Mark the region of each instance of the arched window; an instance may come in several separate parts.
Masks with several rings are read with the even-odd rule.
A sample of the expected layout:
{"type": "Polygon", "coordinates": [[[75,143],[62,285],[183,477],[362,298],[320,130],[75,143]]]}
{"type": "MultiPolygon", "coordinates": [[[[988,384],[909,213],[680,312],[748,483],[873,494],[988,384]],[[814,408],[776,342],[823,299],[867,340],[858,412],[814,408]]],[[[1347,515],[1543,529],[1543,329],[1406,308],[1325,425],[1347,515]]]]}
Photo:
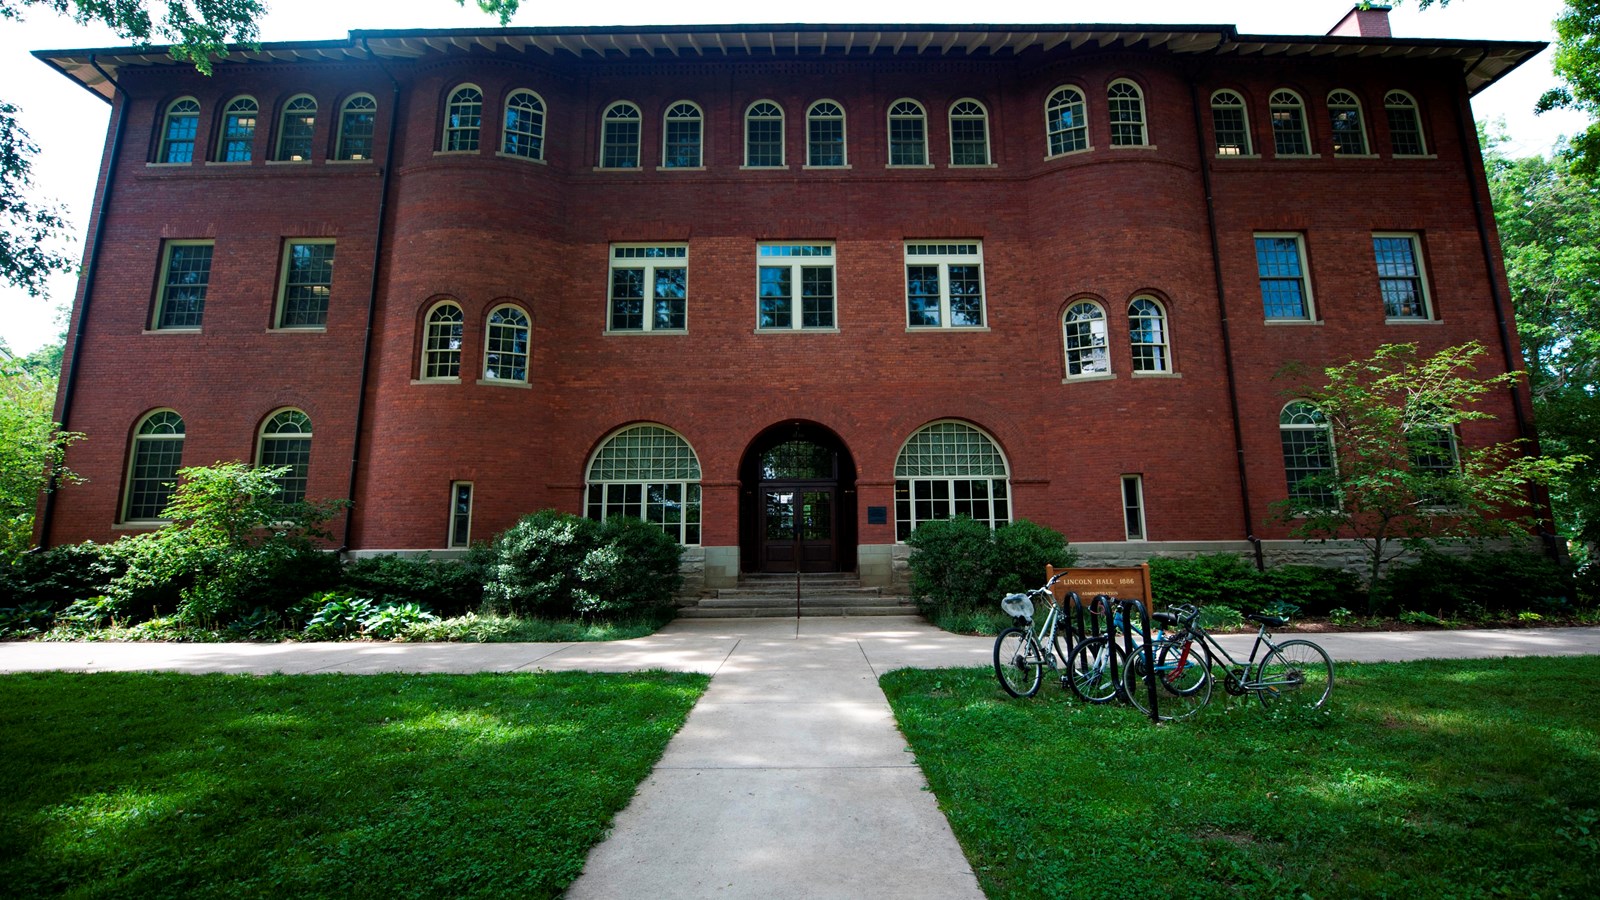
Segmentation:
{"type": "Polygon", "coordinates": [[[807,165],[814,167],[844,167],[847,161],[846,148],[845,113],[841,106],[831,101],[823,100],[812,104],[807,113],[807,165]]]}
{"type": "Polygon", "coordinates": [[[454,303],[446,301],[437,305],[428,313],[424,340],[421,378],[426,379],[452,379],[459,378],[464,317],[461,308],[454,303]]]}
{"type": "Polygon", "coordinates": [[[311,156],[317,109],[316,99],[308,95],[297,95],[287,102],[280,117],[278,145],[275,159],[281,161],[308,161],[311,156]]]}
{"type": "Polygon", "coordinates": [[[663,168],[698,168],[702,166],[702,112],[696,104],[686,101],[673,104],[665,113],[663,163],[663,168]]]}
{"type": "Polygon", "coordinates": [[[770,101],[757,101],[750,106],[745,116],[745,167],[781,167],[785,166],[784,143],[784,114],[780,106],[770,101]]]}
{"type": "Polygon", "coordinates": [[[216,153],[218,162],[247,162],[252,159],[254,138],[259,112],[258,102],[252,97],[243,96],[232,99],[225,109],[216,153]]]}
{"type": "Polygon", "coordinates": [[[1328,95],[1327,102],[1335,155],[1366,155],[1368,151],[1364,124],[1359,100],[1349,91],[1335,90],[1328,95]]]}
{"type": "Polygon", "coordinates": [[[306,497],[312,435],[312,427],[308,416],[298,409],[284,409],[272,415],[262,427],[258,443],[257,464],[264,468],[288,466],[290,470],[276,480],[279,486],[278,500],[287,503],[302,502],[306,497]]]}
{"type": "Polygon", "coordinates": [[[1125,80],[1111,82],[1107,92],[1108,102],[1108,117],[1110,125],[1112,146],[1142,146],[1148,144],[1146,120],[1142,93],[1133,82],[1125,80]]]}
{"type": "Polygon", "coordinates": [[[594,456],[587,473],[586,504],[588,518],[601,521],[614,516],[629,516],[657,525],[683,545],[700,544],[701,518],[701,468],[695,452],[681,436],[659,425],[643,424],[626,427],[607,439],[594,456]]]}
{"type": "Polygon", "coordinates": [[[157,160],[162,163],[189,163],[193,161],[198,129],[200,106],[194,98],[186,97],[172,102],[167,108],[163,121],[160,144],[157,160]]]}
{"type": "Polygon", "coordinates": [[[479,148],[482,117],[483,93],[474,85],[461,85],[451,94],[448,102],[442,148],[448,152],[476,152],[479,148]]]}
{"type": "Polygon", "coordinates": [[[341,110],[338,144],[335,159],[356,161],[372,159],[375,129],[376,101],[371,95],[357,94],[347,99],[341,110]]]}
{"type": "Polygon", "coordinates": [[[1311,151],[1304,115],[1304,106],[1299,96],[1292,91],[1279,89],[1270,96],[1270,114],[1273,132],[1275,154],[1279,156],[1298,156],[1309,155],[1311,151]]]}
{"type": "Polygon", "coordinates": [[[1216,152],[1217,156],[1251,156],[1252,149],[1247,107],[1241,94],[1228,90],[1218,90],[1211,96],[1211,110],[1216,152]]]}
{"type": "Polygon", "coordinates": [[[530,90],[518,90],[511,93],[506,101],[505,122],[503,133],[503,153],[534,160],[543,160],[545,118],[545,107],[541,98],[530,90]]]}
{"type": "Polygon", "coordinates": [[[889,166],[924,166],[928,165],[926,115],[922,103],[909,99],[901,99],[891,105],[888,114],[889,166]]]}
{"type": "Polygon", "coordinates": [[[123,517],[123,521],[153,521],[159,519],[171,496],[177,480],[177,471],[181,467],[185,427],[181,416],[171,410],[158,410],[145,416],[136,428],[130,458],[123,517]]]}
{"type": "Polygon", "coordinates": [[[1046,105],[1047,140],[1051,156],[1088,149],[1086,107],[1083,94],[1079,88],[1070,85],[1057,88],[1050,96],[1046,105]]]}
{"type": "Polygon", "coordinates": [[[1169,343],[1165,312],[1160,303],[1151,297],[1137,297],[1130,304],[1128,309],[1130,342],[1132,353],[1132,371],[1137,372],[1170,372],[1172,368],[1169,352],[1169,343]]]}
{"type": "Polygon", "coordinates": [[[952,166],[985,166],[989,164],[989,152],[986,108],[974,99],[961,99],[952,104],[949,115],[952,166]]]}
{"type": "Polygon", "coordinates": [[[503,381],[524,382],[528,380],[527,368],[530,327],[528,318],[524,312],[515,306],[506,305],[497,308],[490,314],[486,333],[484,379],[503,381]]]}
{"type": "Polygon", "coordinates": [[[1064,315],[1063,322],[1067,377],[1076,377],[1110,373],[1106,319],[1104,311],[1098,303],[1091,301],[1080,301],[1072,305],[1064,315]]]}
{"type": "Polygon", "coordinates": [[[1288,498],[1306,509],[1332,509],[1338,506],[1336,493],[1328,478],[1334,470],[1334,458],[1330,427],[1322,411],[1307,401],[1291,401],[1280,412],[1280,433],[1288,498]]]}
{"type": "Polygon", "coordinates": [[[606,109],[603,117],[600,166],[604,168],[638,168],[640,164],[641,119],[639,109],[630,102],[616,102],[606,109]]]}
{"type": "Polygon", "coordinates": [[[1424,156],[1427,152],[1417,104],[1412,96],[1402,91],[1389,91],[1385,97],[1385,109],[1389,128],[1393,155],[1398,156],[1424,156]]]}
{"type": "Polygon", "coordinates": [[[929,521],[949,519],[962,514],[993,528],[1010,522],[1008,465],[997,445],[987,434],[963,422],[941,421],[926,426],[915,433],[902,448],[895,463],[896,539],[904,542],[919,525],[929,521]]]}

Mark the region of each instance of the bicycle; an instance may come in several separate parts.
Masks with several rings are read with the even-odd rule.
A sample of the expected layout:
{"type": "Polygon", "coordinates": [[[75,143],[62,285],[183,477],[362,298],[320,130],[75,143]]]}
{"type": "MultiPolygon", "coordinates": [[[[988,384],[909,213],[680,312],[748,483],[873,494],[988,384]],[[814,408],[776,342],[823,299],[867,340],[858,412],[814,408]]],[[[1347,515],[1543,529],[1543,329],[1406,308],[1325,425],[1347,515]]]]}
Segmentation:
{"type": "Polygon", "coordinates": [[[997,636],[994,648],[994,670],[1001,687],[1012,697],[1030,697],[1038,692],[1045,666],[1056,672],[1067,661],[1072,643],[1069,624],[1067,634],[1060,632],[1061,610],[1050,588],[1067,573],[1063,572],[1053,577],[1044,586],[1021,593],[1008,594],[1001,602],[1001,609],[1013,618],[1013,626],[1002,630],[997,636]],[[1033,622],[1034,597],[1043,597],[1048,606],[1046,614],[1036,633],[1029,630],[1033,622]]]}
{"type": "MultiPolygon", "coordinates": [[[[1324,649],[1304,638],[1276,642],[1268,629],[1289,624],[1289,617],[1253,613],[1244,616],[1260,626],[1249,657],[1243,664],[1235,659],[1197,622],[1201,610],[1195,605],[1181,605],[1166,613],[1156,613],[1154,619],[1179,628],[1154,650],[1157,683],[1164,689],[1158,701],[1162,720],[1187,717],[1208,703],[1217,669],[1222,670],[1224,691],[1235,697],[1253,693],[1264,708],[1295,706],[1314,709],[1326,705],[1334,685],[1333,662],[1324,649]],[[1225,665],[1217,662],[1213,652],[1226,661],[1225,665]],[[1267,650],[1257,662],[1263,646],[1267,650]],[[1179,700],[1169,707],[1171,697],[1179,700]]],[[[1126,667],[1125,683],[1131,700],[1148,715],[1148,702],[1133,687],[1143,687],[1143,659],[1126,667]]]]}
{"type": "MultiPolygon", "coordinates": [[[[1102,633],[1075,643],[1072,648],[1069,668],[1068,685],[1079,698],[1091,704],[1105,704],[1117,698],[1126,667],[1121,658],[1124,652],[1123,645],[1114,639],[1110,640],[1102,633]]],[[[1106,595],[1097,595],[1090,610],[1097,616],[1106,614],[1114,599],[1106,595]]],[[[1132,623],[1135,657],[1141,658],[1145,635],[1136,621],[1132,623]]],[[[1119,633],[1122,629],[1122,613],[1112,609],[1112,630],[1119,633]]],[[[1157,645],[1162,644],[1168,637],[1163,629],[1157,631],[1153,638],[1157,645]]]]}

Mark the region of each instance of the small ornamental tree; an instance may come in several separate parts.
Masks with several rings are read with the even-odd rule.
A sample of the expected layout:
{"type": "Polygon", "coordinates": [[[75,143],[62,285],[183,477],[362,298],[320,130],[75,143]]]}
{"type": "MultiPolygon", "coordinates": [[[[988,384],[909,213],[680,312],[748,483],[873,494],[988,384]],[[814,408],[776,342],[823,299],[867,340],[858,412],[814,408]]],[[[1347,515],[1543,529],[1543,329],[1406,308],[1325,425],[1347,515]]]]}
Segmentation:
{"type": "Polygon", "coordinates": [[[1528,487],[1555,485],[1585,457],[1550,458],[1527,454],[1521,440],[1471,447],[1458,442],[1458,429],[1465,423],[1494,418],[1476,406],[1485,393],[1510,386],[1521,373],[1476,377],[1473,361],[1485,352],[1481,344],[1472,342],[1422,358],[1414,344],[1383,345],[1370,357],[1325,369],[1323,383],[1295,393],[1314,407],[1325,436],[1324,443],[1301,442],[1301,469],[1310,472],[1291,487],[1290,497],[1276,504],[1281,519],[1292,525],[1292,535],[1308,539],[1354,538],[1367,549],[1369,601],[1384,564],[1408,549],[1419,550],[1435,541],[1524,534],[1534,521],[1528,487]]]}
{"type": "Polygon", "coordinates": [[[80,479],[63,465],[67,448],[84,435],[61,430],[52,416],[57,382],[55,377],[11,356],[0,343],[0,558],[8,560],[28,548],[31,543],[35,508],[40,492],[50,487],[52,471],[57,486],[73,483],[80,479]]]}

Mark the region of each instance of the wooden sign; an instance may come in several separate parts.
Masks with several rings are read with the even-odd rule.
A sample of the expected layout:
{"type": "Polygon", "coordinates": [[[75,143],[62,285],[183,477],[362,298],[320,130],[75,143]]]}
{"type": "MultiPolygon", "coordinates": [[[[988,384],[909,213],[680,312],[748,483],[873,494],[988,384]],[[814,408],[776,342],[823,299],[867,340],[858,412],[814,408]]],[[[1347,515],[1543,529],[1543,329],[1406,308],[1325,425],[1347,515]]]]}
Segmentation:
{"type": "Polygon", "coordinates": [[[1068,592],[1076,592],[1081,603],[1089,604],[1095,596],[1103,594],[1118,599],[1140,599],[1147,611],[1152,611],[1153,599],[1150,588],[1149,565],[1145,563],[1135,567],[1079,568],[1058,569],[1050,565],[1046,566],[1047,578],[1053,578],[1059,573],[1065,572],[1066,576],[1052,585],[1051,590],[1060,602],[1064,603],[1068,592]]]}

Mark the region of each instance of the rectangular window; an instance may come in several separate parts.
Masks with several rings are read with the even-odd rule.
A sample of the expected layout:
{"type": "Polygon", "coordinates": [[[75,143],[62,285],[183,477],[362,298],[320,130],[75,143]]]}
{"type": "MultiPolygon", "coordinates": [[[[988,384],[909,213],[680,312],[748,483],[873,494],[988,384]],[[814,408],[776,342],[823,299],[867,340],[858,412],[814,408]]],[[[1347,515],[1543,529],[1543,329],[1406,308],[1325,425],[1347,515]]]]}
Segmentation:
{"type": "Polygon", "coordinates": [[[834,247],[829,244],[760,244],[758,248],[758,273],[757,326],[759,330],[835,329],[835,266],[834,247]]]}
{"type": "Polygon", "coordinates": [[[1245,111],[1242,106],[1213,106],[1212,113],[1217,156],[1240,156],[1249,154],[1249,137],[1245,111]]]}
{"type": "Polygon", "coordinates": [[[687,246],[681,245],[613,245],[611,254],[608,331],[684,331],[686,326],[687,280],[687,246]]]}
{"type": "Polygon", "coordinates": [[[1141,541],[1146,539],[1142,489],[1142,475],[1123,475],[1122,480],[1122,502],[1124,515],[1126,539],[1130,541],[1141,541]]]}
{"type": "Polygon", "coordinates": [[[958,478],[935,478],[897,479],[895,486],[896,518],[896,540],[904,542],[918,526],[930,521],[950,519],[958,515],[966,516],[996,529],[1009,523],[1010,515],[1007,482],[1005,478],[958,478]]]}
{"type": "Polygon", "coordinates": [[[610,482],[589,485],[587,493],[586,517],[596,521],[603,521],[610,517],[623,516],[641,519],[657,526],[681,544],[696,545],[700,544],[701,521],[701,485],[693,482],[625,483],[610,482]]]}
{"type": "Polygon", "coordinates": [[[980,243],[919,243],[905,244],[907,315],[908,327],[919,328],[935,327],[956,328],[985,326],[982,273],[982,248],[980,243]]]}
{"type": "Polygon", "coordinates": [[[161,273],[158,286],[154,325],[155,329],[200,329],[210,276],[214,244],[210,241],[169,241],[164,246],[161,273]]]}
{"type": "Polygon", "coordinates": [[[1373,244],[1381,294],[1386,318],[1393,320],[1426,320],[1431,318],[1430,302],[1421,263],[1420,242],[1416,234],[1373,234],[1373,244]]]}
{"type": "Polygon", "coordinates": [[[326,324],[334,263],[335,242],[331,239],[304,239],[287,241],[281,265],[277,328],[323,328],[326,324]]]}
{"type": "Polygon", "coordinates": [[[1265,317],[1270,320],[1313,320],[1311,297],[1306,275],[1306,268],[1302,238],[1297,234],[1256,234],[1254,240],[1258,272],[1263,300],[1265,317]]]}
{"type": "Polygon", "coordinates": [[[450,529],[448,545],[451,549],[470,547],[470,538],[473,482],[456,481],[451,483],[450,529]]]}

